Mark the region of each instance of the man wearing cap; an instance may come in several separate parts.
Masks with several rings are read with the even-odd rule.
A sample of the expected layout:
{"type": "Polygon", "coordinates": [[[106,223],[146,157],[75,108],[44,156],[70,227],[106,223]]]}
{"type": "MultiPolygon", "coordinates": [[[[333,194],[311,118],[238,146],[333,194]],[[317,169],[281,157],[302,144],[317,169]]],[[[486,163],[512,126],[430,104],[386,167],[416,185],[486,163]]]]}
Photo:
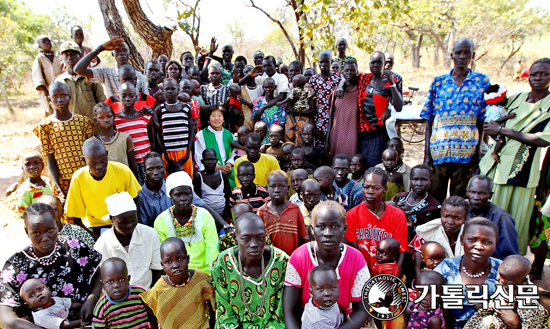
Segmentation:
{"type": "Polygon", "coordinates": [[[71,100],[69,106],[69,110],[74,114],[81,114],[93,120],[93,107],[98,103],[103,102],[106,98],[102,85],[96,82],[91,82],[84,77],[75,73],[73,69],[81,57],[80,48],[75,42],[70,41],[63,43],[60,47],[61,59],[66,69],[65,72],[58,76],[55,80],[66,85],[71,96],[71,100]]]}
{"type": "Polygon", "coordinates": [[[117,257],[121,259],[126,263],[130,280],[130,284],[140,286],[148,290],[161,276],[162,270],[160,254],[160,241],[157,232],[153,228],[138,223],[137,208],[132,198],[128,192],[124,191],[123,192],[112,194],[105,199],[105,203],[109,212],[108,216],[113,223],[113,227],[104,232],[97,241],[94,248],[102,254],[102,260],[100,266],[106,260],[112,257],[117,257]]]}
{"type": "Polygon", "coordinates": [[[52,44],[48,36],[44,35],[37,36],[36,43],[39,45],[38,54],[35,58],[32,68],[32,78],[34,86],[39,93],[39,99],[45,113],[45,118],[53,113],[53,109],[50,104],[48,98],[49,94],[48,89],[50,85],[61,72],[62,66],[59,59],[52,50],[52,44]]]}
{"type": "Polygon", "coordinates": [[[188,268],[192,269],[197,268],[202,271],[211,274],[210,266],[217,257],[219,253],[218,246],[218,236],[214,220],[208,211],[192,204],[193,196],[193,187],[192,180],[188,174],[183,171],[179,171],[168,176],[166,180],[166,192],[172,198],[174,205],[160,214],[156,219],[154,223],[154,227],[158,234],[161,242],[171,237],[176,237],[182,240],[185,244],[190,259],[188,268]]]}
{"type": "Polygon", "coordinates": [[[115,193],[119,193],[125,191],[129,193],[139,207],[139,202],[138,193],[141,189],[140,185],[132,172],[126,165],[113,161],[108,161],[108,153],[102,141],[94,137],[92,137],[85,141],[82,148],[82,152],[87,166],[77,170],[73,175],[65,206],[65,213],[66,217],[73,218],[73,222],[78,225],[89,227],[96,237],[100,235],[103,229],[111,228],[111,221],[108,216],[109,212],[104,200],[109,196],[115,193]]]}

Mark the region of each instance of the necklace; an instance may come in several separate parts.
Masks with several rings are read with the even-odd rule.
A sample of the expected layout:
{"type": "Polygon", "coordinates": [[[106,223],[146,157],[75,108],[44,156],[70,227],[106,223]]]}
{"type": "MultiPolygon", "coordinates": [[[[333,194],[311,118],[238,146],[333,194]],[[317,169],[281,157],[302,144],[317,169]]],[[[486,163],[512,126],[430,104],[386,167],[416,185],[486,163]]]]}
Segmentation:
{"type": "Polygon", "coordinates": [[[263,316],[264,312],[264,305],[266,294],[265,288],[266,288],[265,268],[264,263],[264,256],[262,255],[261,261],[262,275],[261,273],[262,278],[261,291],[262,289],[260,309],[259,312],[252,312],[249,307],[245,297],[243,277],[244,275],[241,256],[239,252],[238,260],[239,270],[240,289],[241,293],[241,299],[245,307],[246,312],[254,316],[263,316]]]}
{"type": "Polygon", "coordinates": [[[59,246],[56,241],[56,246],[53,252],[49,255],[39,258],[34,252],[32,244],[29,248],[29,251],[32,257],[34,257],[39,264],[43,266],[49,266],[56,262],[56,261],[59,257],[61,255],[59,251],[60,250],[60,246],[59,246]],[[44,261],[41,259],[53,257],[54,258],[49,261],[44,261]]]}
{"type": "Polygon", "coordinates": [[[412,204],[408,202],[409,198],[411,193],[408,194],[405,200],[405,203],[411,207],[413,207],[423,202],[427,199],[428,195],[427,191],[425,197],[415,204],[412,204]]]}
{"type": "Polygon", "coordinates": [[[464,265],[464,261],[462,261],[463,263],[462,269],[463,271],[468,277],[473,278],[477,278],[482,277],[485,273],[485,271],[483,271],[477,274],[471,274],[467,271],[465,266],[464,265]]]}
{"type": "Polygon", "coordinates": [[[188,277],[185,283],[184,283],[180,285],[173,283],[173,282],[169,276],[167,274],[166,276],[169,285],[176,288],[180,288],[184,287],[190,282],[191,278],[191,274],[189,270],[188,271],[188,277]]]}
{"type": "Polygon", "coordinates": [[[107,139],[109,140],[105,140],[101,134],[98,134],[99,138],[102,142],[108,142],[112,141],[115,137],[116,135],[116,131],[114,135],[109,138],[107,139]]]}
{"type": "Polygon", "coordinates": [[[48,56],[52,56],[53,54],[53,52],[43,52],[44,55],[48,56]]]}
{"type": "Polygon", "coordinates": [[[174,103],[169,103],[166,101],[165,100],[165,105],[174,106],[180,103],[182,103],[178,100],[174,103]]]}
{"type": "Polygon", "coordinates": [[[366,207],[371,213],[372,214],[378,219],[380,219],[380,216],[379,216],[367,207],[366,207]]]}

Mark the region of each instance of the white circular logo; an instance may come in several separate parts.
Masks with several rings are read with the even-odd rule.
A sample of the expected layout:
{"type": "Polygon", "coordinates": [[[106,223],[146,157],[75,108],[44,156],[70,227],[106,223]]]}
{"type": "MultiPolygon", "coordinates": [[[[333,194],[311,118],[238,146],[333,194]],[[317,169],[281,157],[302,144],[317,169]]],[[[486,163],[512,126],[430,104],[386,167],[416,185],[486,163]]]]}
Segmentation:
{"type": "Polygon", "coordinates": [[[392,320],[400,316],[404,311],[408,304],[408,291],[405,283],[396,276],[391,274],[379,274],[369,279],[362,288],[362,302],[365,309],[373,318],[380,320],[392,320]]]}

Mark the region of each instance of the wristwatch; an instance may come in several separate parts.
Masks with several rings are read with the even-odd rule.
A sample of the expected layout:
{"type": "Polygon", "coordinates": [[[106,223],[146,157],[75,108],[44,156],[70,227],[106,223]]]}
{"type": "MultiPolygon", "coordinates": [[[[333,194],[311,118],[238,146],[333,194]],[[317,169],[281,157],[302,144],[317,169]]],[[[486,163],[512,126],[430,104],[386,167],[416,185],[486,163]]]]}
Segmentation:
{"type": "Polygon", "coordinates": [[[228,224],[224,224],[223,227],[224,230],[231,227],[232,226],[228,224]]]}

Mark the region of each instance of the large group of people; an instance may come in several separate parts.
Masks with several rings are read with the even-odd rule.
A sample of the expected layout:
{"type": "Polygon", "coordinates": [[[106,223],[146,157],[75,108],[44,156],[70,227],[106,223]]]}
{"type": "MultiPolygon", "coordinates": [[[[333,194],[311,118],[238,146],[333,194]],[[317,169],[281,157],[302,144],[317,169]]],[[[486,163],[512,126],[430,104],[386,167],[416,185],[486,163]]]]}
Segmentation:
{"type": "Polygon", "coordinates": [[[75,328],[90,325],[96,328],[362,328],[373,322],[379,328],[546,328],[549,313],[534,299],[531,309],[515,308],[479,307],[469,293],[458,309],[445,308],[438,296],[415,302],[421,291],[417,286],[436,285],[438,295],[443,284],[485,286],[489,297],[496,292],[540,279],[548,252],[549,211],[545,207],[550,184],[549,157],[540,171],[542,149],[550,145],[550,58],[535,61],[528,72],[531,91],[507,96],[504,86],[491,85],[488,76],[468,68],[476,52],[471,39],[457,40],[451,55],[455,68],[433,80],[421,116],[426,122],[425,163],[411,167],[403,161],[404,145],[399,138],[389,138],[385,125],[392,112],[403,109],[403,77],[393,71],[395,56],[377,51],[370,56],[370,73],[359,73],[356,59],[346,54],[347,40],[337,41],[337,56],[324,49],[318,56],[319,73],[298,61],[286,65],[258,50],[250,64],[229,45],[222,47],[222,57],[215,56],[218,46],[212,38],[210,51],[184,52],[177,61],[167,53],[145,63],[144,73],[128,64],[129,49],[121,37],[113,39],[93,50],[83,46],[84,31],[76,25],[71,31],[74,40],[63,43],[56,55],[47,36],[38,37],[39,52],[33,70],[33,81],[43,101],[46,117],[32,131],[40,139],[41,153],[31,149],[20,156],[27,179],[21,186],[18,210],[32,244],[11,256],[2,269],[0,284],[0,321],[3,328],[75,328]],[[400,316],[390,321],[372,320],[361,293],[369,278],[379,274],[391,274],[406,282],[410,304],[400,316]],[[99,53],[111,51],[117,67],[100,67],[99,53]],[[525,256],[529,244],[535,256],[533,265],[525,256]],[[45,162],[50,175],[44,176],[45,162]]]}

